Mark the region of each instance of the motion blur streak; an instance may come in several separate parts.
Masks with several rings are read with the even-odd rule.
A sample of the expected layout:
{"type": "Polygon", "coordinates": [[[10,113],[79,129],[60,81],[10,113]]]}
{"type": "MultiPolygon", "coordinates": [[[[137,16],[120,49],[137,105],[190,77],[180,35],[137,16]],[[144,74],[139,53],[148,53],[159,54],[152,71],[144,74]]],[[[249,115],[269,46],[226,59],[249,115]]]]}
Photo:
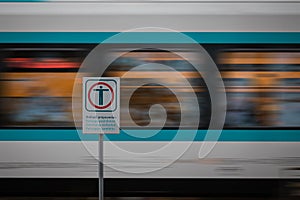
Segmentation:
{"type": "MultiPolygon", "coordinates": [[[[247,128],[264,127],[298,127],[300,123],[299,111],[300,103],[300,50],[297,45],[285,47],[271,47],[265,48],[261,46],[248,48],[223,47],[222,45],[205,45],[217,64],[223,78],[226,88],[228,101],[227,114],[225,128],[232,128],[243,127],[247,128]]],[[[92,49],[94,45],[61,45],[40,47],[40,45],[19,45],[23,48],[7,45],[1,46],[4,55],[1,59],[1,108],[1,127],[74,127],[70,105],[73,83],[78,68],[85,55],[92,49]]],[[[172,78],[172,72],[156,68],[130,72],[122,82],[123,92],[120,99],[126,99],[126,89],[134,86],[135,80],[148,79],[154,83],[158,80],[163,80],[168,86],[173,88],[184,96],[185,101],[189,102],[189,92],[196,92],[201,112],[201,118],[200,127],[204,128],[208,126],[210,115],[210,100],[206,86],[200,74],[193,68],[191,64],[174,53],[152,49],[146,49],[125,54],[114,62],[113,62],[104,76],[116,76],[120,77],[134,66],[148,62],[166,64],[178,71],[192,84],[193,90],[181,86],[180,81],[172,78]]],[[[166,127],[178,127],[181,114],[189,113],[192,121],[193,115],[191,111],[195,105],[191,105],[187,108],[183,108],[184,113],[180,113],[179,105],[175,96],[168,93],[167,89],[159,85],[152,84],[140,87],[134,94],[130,101],[130,113],[136,123],[141,125],[149,123],[147,111],[150,106],[156,103],[163,103],[167,109],[167,118],[166,127]]],[[[190,51],[188,44],[181,50],[191,59],[197,59],[197,55],[190,51]]],[[[122,106],[121,109],[121,124],[123,128],[131,126],[122,115],[122,106]]],[[[120,50],[127,48],[125,44],[120,46],[120,50]]],[[[187,122],[184,127],[190,127],[187,122]]],[[[156,120],[160,120],[159,115],[156,120]]]]}

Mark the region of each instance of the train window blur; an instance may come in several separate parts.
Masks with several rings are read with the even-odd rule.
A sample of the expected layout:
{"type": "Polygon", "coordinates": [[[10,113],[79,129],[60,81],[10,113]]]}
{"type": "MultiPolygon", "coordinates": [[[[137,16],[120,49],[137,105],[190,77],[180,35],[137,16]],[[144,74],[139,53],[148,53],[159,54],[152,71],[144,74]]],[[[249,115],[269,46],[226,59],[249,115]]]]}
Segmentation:
{"type": "MultiPolygon", "coordinates": [[[[214,59],[222,75],[227,93],[227,114],[224,128],[288,127],[298,127],[300,123],[299,111],[300,107],[300,51],[298,47],[278,48],[265,48],[263,46],[248,48],[236,48],[232,45],[207,45],[205,47],[213,50],[209,52],[214,59]]],[[[73,82],[79,66],[86,55],[96,45],[66,45],[62,44],[50,45],[38,45],[34,44],[20,45],[1,45],[1,72],[0,79],[1,127],[74,127],[71,106],[73,82]]],[[[185,113],[193,121],[193,109],[195,105],[190,104],[181,111],[176,96],[166,87],[156,84],[158,80],[175,89],[182,95],[184,100],[189,102],[190,92],[196,92],[201,112],[200,128],[206,128],[210,118],[210,99],[204,81],[190,63],[173,53],[156,49],[150,49],[126,53],[112,63],[104,76],[121,76],[133,67],[150,61],[156,63],[165,64],[180,72],[189,82],[193,86],[192,90],[182,87],[181,80],[172,79],[171,72],[158,68],[151,68],[133,72],[125,79],[122,79],[121,110],[121,126],[125,128],[132,126],[127,117],[131,117],[136,124],[144,126],[149,123],[148,111],[151,104],[162,104],[166,109],[168,115],[165,127],[170,128],[178,127],[180,123],[180,116],[185,113]],[[137,79],[148,79],[152,84],[145,85],[136,90],[133,96],[126,96],[126,88],[133,87],[137,79]],[[130,97],[130,116],[122,110],[122,102],[130,97]],[[153,97],[151,103],[149,96],[153,97]]],[[[195,55],[187,48],[182,50],[190,59],[195,55]]],[[[157,122],[161,121],[159,114],[154,118],[157,122]]],[[[190,127],[189,122],[182,126],[190,127]]]]}
{"type": "MultiPolygon", "coordinates": [[[[191,64],[176,54],[168,51],[164,51],[157,49],[145,49],[124,54],[110,65],[107,72],[103,75],[107,76],[118,77],[127,72],[126,78],[122,78],[122,83],[121,88],[122,92],[121,97],[121,127],[130,127],[134,126],[129,119],[131,117],[135,123],[141,126],[146,126],[150,124],[149,110],[152,105],[157,104],[161,104],[165,109],[167,113],[167,119],[165,125],[166,128],[173,127],[180,127],[193,128],[193,120],[197,115],[193,112],[196,105],[192,103],[190,94],[195,91],[201,111],[201,118],[200,127],[207,127],[208,123],[210,109],[209,102],[210,101],[205,84],[201,77],[191,64]],[[173,69],[167,70],[157,65],[152,68],[150,66],[137,71],[128,71],[138,65],[149,62],[163,64],[171,67],[173,69]],[[171,74],[177,73],[171,70],[179,71],[189,82],[192,87],[187,87],[181,79],[171,74]],[[130,116],[128,116],[123,108],[125,107],[123,103],[128,101],[129,98],[130,102],[130,116]],[[150,83],[140,87],[135,84],[140,79],[146,80],[150,83]],[[128,88],[136,86],[137,89],[132,96],[128,95],[128,88]],[[184,123],[180,122],[182,114],[188,118],[184,123]],[[180,109],[178,98],[185,102],[180,109]],[[169,88],[176,92],[177,96],[172,92],[169,88]],[[160,85],[155,83],[163,83],[164,85],[160,85]]],[[[164,121],[164,117],[159,113],[152,113],[154,117],[151,120],[152,127],[158,127],[161,121],[164,121]]],[[[185,57],[196,60],[195,56],[192,50],[186,48],[181,50],[185,55],[185,57]]]]}
{"type": "Polygon", "coordinates": [[[33,45],[22,47],[6,47],[2,48],[1,73],[1,110],[2,118],[1,126],[6,127],[74,127],[71,106],[73,82],[85,52],[85,48],[61,47],[46,47],[39,45],[33,45]]]}
{"type": "Polygon", "coordinates": [[[218,62],[224,81],[226,87],[228,102],[228,109],[226,123],[226,127],[294,127],[299,126],[300,120],[296,110],[300,110],[299,86],[300,70],[300,56],[299,49],[263,49],[232,49],[222,50],[219,56],[218,62]],[[232,84],[232,82],[238,83],[240,84],[232,84]],[[236,79],[236,81],[231,80],[236,79]]]}

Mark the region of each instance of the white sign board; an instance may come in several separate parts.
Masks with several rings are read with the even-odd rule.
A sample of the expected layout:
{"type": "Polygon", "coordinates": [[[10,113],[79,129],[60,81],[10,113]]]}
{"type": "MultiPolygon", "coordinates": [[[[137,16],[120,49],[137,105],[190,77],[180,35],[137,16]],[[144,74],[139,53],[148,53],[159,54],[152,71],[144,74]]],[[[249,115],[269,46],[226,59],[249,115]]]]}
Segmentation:
{"type": "Polygon", "coordinates": [[[83,113],[83,133],[94,134],[98,134],[119,133],[120,115],[120,79],[113,77],[102,78],[98,77],[83,77],[83,103],[82,107],[83,113]]]}

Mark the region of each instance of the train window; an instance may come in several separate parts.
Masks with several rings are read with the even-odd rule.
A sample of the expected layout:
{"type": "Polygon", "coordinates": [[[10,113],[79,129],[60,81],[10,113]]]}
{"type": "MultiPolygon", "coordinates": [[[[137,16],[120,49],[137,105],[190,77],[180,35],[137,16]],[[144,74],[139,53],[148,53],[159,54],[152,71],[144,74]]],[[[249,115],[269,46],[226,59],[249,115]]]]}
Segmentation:
{"type": "Polygon", "coordinates": [[[295,110],[299,109],[299,97],[295,92],[299,90],[299,83],[300,73],[299,75],[300,53],[295,49],[229,49],[228,51],[224,50],[219,54],[218,62],[226,88],[228,103],[226,122],[226,127],[298,127],[300,121],[297,119],[295,110]]]}
{"type": "MultiPolygon", "coordinates": [[[[5,127],[74,127],[71,106],[73,82],[81,62],[94,45],[47,45],[9,45],[1,48],[3,55],[1,62],[0,88],[1,116],[0,126],[5,127]]],[[[211,56],[215,58],[225,85],[227,100],[227,114],[225,122],[225,128],[287,127],[298,127],[300,123],[297,111],[300,107],[299,85],[300,75],[300,52],[299,48],[281,49],[259,48],[237,49],[214,45],[215,50],[211,56]]],[[[133,126],[132,121],[141,126],[149,125],[149,108],[154,104],[160,104],[164,106],[167,112],[166,128],[177,128],[180,124],[181,114],[189,117],[186,123],[180,126],[190,128],[195,106],[199,106],[201,117],[199,128],[204,130],[209,124],[211,108],[209,94],[205,83],[201,76],[188,61],[174,53],[157,49],[144,49],[123,54],[110,65],[104,75],[121,77],[128,72],[127,78],[122,78],[121,111],[121,127],[128,128],[133,126]],[[134,67],[150,62],[169,66],[186,78],[192,87],[187,89],[181,80],[172,77],[172,71],[161,68],[157,65],[137,71],[129,71],[134,67]],[[182,98],[187,103],[185,107],[180,108],[177,97],[168,88],[174,89],[182,98]],[[190,103],[191,92],[195,92],[198,101],[197,105],[190,103]],[[135,84],[141,79],[150,83],[139,87],[135,84]],[[138,87],[132,96],[128,96],[128,90],[133,87],[138,87]],[[127,109],[124,104],[129,99],[129,114],[123,109],[127,109]],[[164,83],[164,86],[156,83],[158,82],[164,83]]],[[[186,57],[190,59],[198,59],[196,54],[189,49],[187,44],[185,48],[180,48],[186,57]]],[[[154,113],[154,127],[162,120],[160,115],[154,113]]]]}
{"type": "Polygon", "coordinates": [[[2,60],[1,88],[1,112],[3,120],[1,122],[1,127],[73,127],[73,121],[71,105],[73,82],[82,59],[82,55],[84,55],[86,50],[81,48],[50,47],[37,47],[33,46],[18,48],[3,48],[2,50],[5,56],[2,60]]]}
{"type": "MultiPolygon", "coordinates": [[[[121,127],[130,127],[135,126],[130,119],[132,118],[133,122],[141,126],[146,126],[150,123],[149,112],[150,107],[155,104],[161,104],[166,110],[168,116],[164,127],[171,128],[176,128],[180,126],[188,128],[193,127],[193,120],[197,114],[194,111],[195,106],[199,106],[201,111],[201,118],[200,127],[207,127],[209,118],[210,107],[209,104],[210,100],[206,90],[206,86],[200,75],[189,62],[185,60],[181,57],[174,53],[157,49],[145,49],[126,53],[112,63],[104,75],[107,76],[121,76],[127,72],[126,78],[122,78],[121,109],[121,127]],[[173,69],[167,70],[157,65],[149,66],[137,71],[129,71],[140,64],[149,62],[167,65],[173,69]],[[178,72],[190,83],[191,87],[187,87],[182,80],[171,75],[178,72]],[[196,92],[198,104],[192,103],[190,94],[196,92]],[[126,111],[127,107],[122,103],[127,101],[130,99],[129,111],[131,112],[129,117],[126,111]],[[189,119],[185,123],[181,123],[181,115],[186,115],[189,119]],[[142,79],[150,84],[140,86],[136,84],[142,79]],[[129,97],[129,88],[137,88],[133,95],[129,97]],[[178,101],[178,97],[185,103],[181,109],[178,101]],[[176,96],[170,89],[176,92],[176,96]],[[157,83],[164,83],[164,85],[156,84],[157,83]]],[[[158,113],[152,113],[154,117],[151,122],[154,128],[164,120],[162,116],[158,113]]],[[[184,53],[188,58],[193,59],[193,51],[189,52],[185,49],[184,53]]]]}

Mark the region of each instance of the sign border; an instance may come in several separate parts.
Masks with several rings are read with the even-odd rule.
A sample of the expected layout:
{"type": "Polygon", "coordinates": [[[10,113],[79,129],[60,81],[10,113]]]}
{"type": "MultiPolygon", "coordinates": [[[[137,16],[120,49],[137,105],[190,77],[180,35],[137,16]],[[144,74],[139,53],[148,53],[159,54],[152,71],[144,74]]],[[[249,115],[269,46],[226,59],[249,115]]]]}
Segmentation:
{"type": "Polygon", "coordinates": [[[85,107],[86,111],[91,112],[113,112],[117,110],[118,104],[118,93],[117,88],[116,89],[115,92],[115,108],[111,110],[103,110],[105,111],[97,110],[91,110],[87,109],[87,102],[88,102],[86,98],[88,97],[87,90],[88,86],[87,88],[87,83],[90,81],[99,81],[97,82],[104,81],[111,81],[115,83],[115,86],[117,87],[117,83],[114,79],[104,79],[100,78],[102,79],[90,79],[85,82],[85,89],[84,87],[85,91],[84,90],[85,94],[85,107]]]}

